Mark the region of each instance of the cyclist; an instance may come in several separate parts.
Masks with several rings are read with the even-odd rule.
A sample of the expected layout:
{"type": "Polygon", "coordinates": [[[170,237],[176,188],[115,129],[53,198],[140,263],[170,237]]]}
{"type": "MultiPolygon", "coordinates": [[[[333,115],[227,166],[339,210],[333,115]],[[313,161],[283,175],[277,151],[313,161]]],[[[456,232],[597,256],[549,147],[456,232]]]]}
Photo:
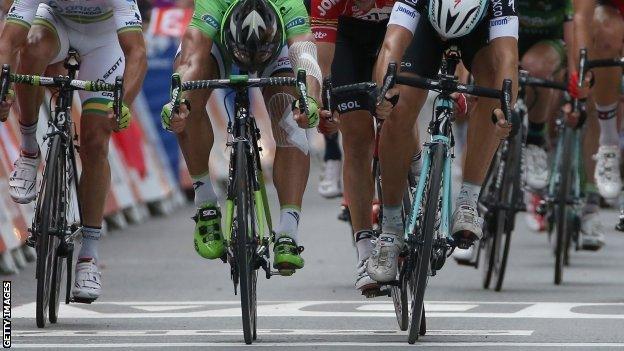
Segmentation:
{"type": "MultiPolygon", "coordinates": [[[[539,78],[551,80],[562,80],[566,72],[567,52],[571,52],[571,43],[573,32],[572,20],[573,14],[573,7],[572,0],[562,0],[546,2],[535,0],[518,0],[519,30],[519,55],[521,59],[521,68],[528,71],[531,75],[539,78]]],[[[536,230],[542,230],[546,227],[544,217],[534,212],[541,201],[540,191],[547,186],[549,178],[549,166],[547,153],[546,130],[546,124],[552,116],[559,112],[561,94],[552,89],[538,88],[526,90],[526,98],[529,120],[525,151],[526,173],[526,183],[532,191],[527,218],[529,226],[536,230]]]]}
{"type": "MultiPolygon", "coordinates": [[[[592,71],[595,81],[591,94],[595,103],[599,126],[599,130],[593,130],[589,128],[584,147],[592,152],[596,147],[588,147],[587,143],[598,142],[598,151],[594,158],[596,162],[594,176],[598,190],[601,196],[607,199],[612,199],[618,196],[622,187],[619,165],[619,140],[617,124],[617,110],[620,92],[621,69],[617,67],[596,69],[592,71]]],[[[602,59],[620,57],[622,53],[624,37],[624,1],[620,0],[603,1],[589,0],[575,1],[574,6],[575,49],[569,60],[574,60],[574,67],[578,67],[578,49],[587,48],[590,59],[602,59]]],[[[587,200],[581,227],[581,246],[586,249],[596,250],[604,246],[604,231],[597,217],[597,213],[599,209],[599,197],[594,191],[587,192],[587,200]]],[[[575,69],[570,75],[571,95],[583,95],[576,91],[575,85],[578,81],[578,75],[575,69]]],[[[586,157],[586,161],[590,169],[592,165],[586,157]]]]}
{"type": "MultiPolygon", "coordinates": [[[[395,3],[375,69],[375,80],[381,84],[389,62],[401,62],[401,72],[428,77],[436,77],[445,47],[453,43],[461,50],[463,63],[474,76],[476,84],[499,89],[504,79],[511,79],[514,83],[514,95],[517,88],[518,60],[518,22],[514,1],[452,0],[400,0],[395,3]]],[[[381,170],[384,184],[382,232],[376,243],[367,265],[368,274],[377,282],[387,282],[396,279],[398,255],[403,246],[403,224],[401,214],[401,199],[406,186],[406,176],[416,142],[410,135],[414,123],[427,97],[427,91],[400,85],[388,92],[385,100],[377,109],[378,116],[389,117],[384,124],[380,147],[381,170]],[[400,98],[394,110],[389,98],[400,94],[400,98]]],[[[469,120],[466,158],[464,165],[463,179],[453,216],[452,234],[459,248],[467,249],[477,240],[481,238],[483,221],[477,210],[477,203],[482,183],[493,155],[501,139],[508,135],[511,127],[504,117],[497,100],[478,98],[469,120]],[[497,122],[494,126],[489,116],[494,115],[497,122]]]]}
{"type": "MultiPolygon", "coordinates": [[[[70,47],[75,48],[82,57],[79,78],[86,80],[102,80],[113,83],[118,75],[124,75],[124,105],[119,128],[126,128],[132,117],[128,108],[139,92],[147,67],[146,53],[139,11],[134,0],[59,1],[48,4],[38,0],[18,0],[13,3],[0,39],[0,62],[14,62],[15,54],[19,49],[19,61],[18,72],[26,74],[42,74],[48,65],[63,61],[70,47]],[[125,62],[133,62],[125,71],[125,62]]],[[[80,156],[82,163],[82,173],[79,185],[80,203],[82,207],[82,244],[79,254],[72,294],[77,301],[91,302],[101,295],[101,274],[98,269],[99,260],[97,246],[100,237],[105,202],[110,184],[110,170],[107,158],[110,135],[115,128],[110,93],[81,92],[82,112],[80,127],[80,156]]],[[[21,136],[21,153],[15,164],[9,180],[9,192],[14,201],[23,204],[31,202],[36,197],[36,180],[38,167],[41,161],[41,153],[36,137],[38,111],[43,99],[43,89],[20,85],[16,89],[21,136]]],[[[6,114],[8,110],[4,108],[2,113],[6,114]]]]}
{"type": "MultiPolygon", "coordinates": [[[[322,80],[313,38],[305,6],[301,0],[196,0],[192,19],[182,40],[181,48],[174,67],[184,81],[228,76],[232,62],[245,70],[263,76],[292,76],[293,69],[304,68],[307,74],[308,90],[312,96],[308,98],[310,115],[301,114],[293,103],[296,99],[294,89],[282,87],[263,89],[265,103],[270,116],[277,149],[274,162],[273,176],[281,208],[279,223],[275,229],[276,235],[274,266],[279,269],[301,269],[304,265],[297,242],[298,225],[300,220],[302,199],[308,177],[310,161],[306,129],[317,127],[319,121],[318,102],[322,80]]],[[[209,93],[203,89],[181,94],[184,100],[179,112],[173,111],[171,103],[164,105],[161,116],[164,127],[175,132],[194,183],[196,208],[194,239],[195,248],[199,255],[208,259],[222,258],[226,253],[221,228],[221,213],[209,174],[208,163],[213,137],[211,126],[205,108],[209,93]]]]}
{"type": "MultiPolygon", "coordinates": [[[[324,78],[331,74],[333,86],[338,86],[371,81],[375,60],[382,42],[394,0],[377,1],[371,0],[341,0],[330,2],[319,0],[311,0],[311,21],[319,52],[319,61],[324,78]]],[[[367,260],[373,250],[372,237],[373,239],[371,205],[374,193],[373,180],[370,175],[373,152],[374,132],[373,121],[368,111],[352,111],[340,116],[340,128],[343,140],[344,156],[344,183],[358,255],[358,263],[356,269],[356,289],[365,290],[375,288],[378,284],[369,277],[365,269],[367,260]]]]}

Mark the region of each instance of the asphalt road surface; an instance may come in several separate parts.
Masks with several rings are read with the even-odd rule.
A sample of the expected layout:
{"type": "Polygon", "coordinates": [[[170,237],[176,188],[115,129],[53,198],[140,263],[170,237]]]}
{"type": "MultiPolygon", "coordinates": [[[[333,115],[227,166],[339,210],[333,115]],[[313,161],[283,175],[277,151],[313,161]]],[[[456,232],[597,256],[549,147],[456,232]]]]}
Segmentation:
{"type": "MultiPolygon", "coordinates": [[[[553,286],[554,261],[546,235],[530,232],[520,216],[513,239],[508,273],[503,292],[486,291],[481,288],[481,270],[459,266],[449,260],[440,274],[431,280],[427,293],[428,333],[413,346],[407,345],[405,332],[399,332],[390,297],[367,299],[354,289],[355,252],[347,225],[335,219],[340,200],[323,200],[315,191],[317,177],[313,177],[306,195],[301,226],[301,244],[305,246],[306,267],[290,277],[259,278],[258,340],[250,347],[274,350],[303,350],[432,349],[524,350],[535,349],[593,350],[601,348],[624,349],[624,277],[622,273],[624,244],[624,235],[612,229],[617,219],[616,210],[604,211],[602,218],[608,230],[607,246],[599,252],[573,252],[571,266],[565,270],[563,286],[553,286]]],[[[192,243],[192,207],[185,207],[168,217],[151,219],[147,223],[110,233],[101,243],[101,253],[104,293],[97,303],[61,305],[59,322],[39,330],[35,324],[35,292],[34,265],[11,277],[13,294],[12,327],[13,347],[23,349],[123,349],[127,350],[178,349],[243,349],[239,302],[230,280],[228,266],[220,262],[201,259],[194,251],[192,243]]]]}

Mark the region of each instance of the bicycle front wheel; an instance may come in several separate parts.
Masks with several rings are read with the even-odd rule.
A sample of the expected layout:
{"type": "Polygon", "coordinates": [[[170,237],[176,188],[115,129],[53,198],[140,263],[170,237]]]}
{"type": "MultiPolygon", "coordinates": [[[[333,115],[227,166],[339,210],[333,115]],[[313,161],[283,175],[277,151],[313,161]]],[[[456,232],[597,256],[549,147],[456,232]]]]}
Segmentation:
{"type": "Polygon", "coordinates": [[[555,268],[554,283],[557,285],[561,284],[566,253],[568,246],[570,225],[568,199],[571,187],[571,171],[570,152],[572,149],[573,137],[573,133],[572,129],[566,127],[562,136],[563,140],[559,163],[557,169],[559,173],[559,179],[557,195],[554,208],[555,220],[556,241],[555,248],[555,268]]]}
{"type": "Polygon", "coordinates": [[[244,339],[246,344],[251,344],[256,338],[257,333],[256,329],[257,309],[256,291],[257,275],[255,261],[255,254],[257,243],[255,240],[255,225],[253,209],[253,199],[249,171],[249,160],[247,150],[247,145],[243,142],[238,142],[236,148],[236,183],[237,187],[236,198],[237,215],[236,220],[237,225],[236,236],[236,260],[238,268],[242,316],[244,339]]]}
{"type": "MultiPolygon", "coordinates": [[[[60,173],[61,141],[59,135],[55,135],[50,138],[45,170],[41,188],[38,198],[33,225],[33,230],[36,236],[36,250],[37,254],[36,271],[37,286],[36,299],[36,323],[39,328],[44,328],[48,314],[48,309],[51,313],[50,318],[51,322],[56,322],[58,305],[57,301],[50,301],[52,285],[53,267],[57,258],[57,250],[59,242],[58,236],[50,233],[50,229],[57,222],[59,197],[62,190],[60,173]]],[[[54,297],[58,300],[58,296],[54,297]]]]}
{"type": "Polygon", "coordinates": [[[417,244],[415,252],[409,253],[416,256],[410,261],[415,265],[412,270],[410,280],[412,300],[410,322],[408,336],[408,342],[413,345],[420,335],[424,335],[424,331],[421,325],[425,322],[424,315],[424,298],[429,272],[433,244],[433,240],[436,228],[436,221],[439,213],[440,205],[440,196],[444,162],[446,150],[443,144],[435,144],[431,146],[431,167],[426,186],[426,199],[423,199],[424,207],[424,216],[418,228],[420,232],[411,234],[417,236],[417,244]]]}

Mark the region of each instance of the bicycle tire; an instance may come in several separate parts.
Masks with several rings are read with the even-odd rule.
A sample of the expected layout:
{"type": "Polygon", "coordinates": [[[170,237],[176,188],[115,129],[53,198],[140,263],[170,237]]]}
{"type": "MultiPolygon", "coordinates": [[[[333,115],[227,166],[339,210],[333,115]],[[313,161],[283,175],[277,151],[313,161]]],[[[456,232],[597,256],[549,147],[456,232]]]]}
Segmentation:
{"type": "Polygon", "coordinates": [[[521,181],[520,177],[523,140],[523,132],[518,132],[509,145],[508,154],[509,156],[506,163],[502,185],[502,198],[507,207],[499,210],[497,231],[497,245],[495,245],[496,251],[494,257],[494,272],[495,282],[494,291],[501,291],[505,276],[507,264],[509,256],[511,236],[514,229],[516,212],[518,212],[517,204],[519,203],[521,194],[521,181]]]}
{"type": "MultiPolygon", "coordinates": [[[[431,258],[436,217],[439,211],[439,202],[443,172],[443,168],[446,150],[443,144],[433,144],[430,149],[431,155],[431,164],[430,173],[427,180],[428,186],[424,209],[425,209],[424,216],[420,228],[420,235],[418,242],[423,244],[417,246],[416,261],[416,265],[412,271],[412,293],[413,299],[411,307],[410,325],[408,335],[408,342],[411,344],[415,343],[421,333],[420,329],[424,307],[424,298],[429,272],[431,258]]],[[[419,233],[411,233],[416,236],[419,233]]]]}
{"type": "Polygon", "coordinates": [[[559,179],[557,195],[555,203],[555,229],[556,233],[555,256],[555,262],[554,283],[560,286],[563,276],[563,270],[565,259],[565,251],[568,245],[566,242],[568,235],[568,224],[569,226],[567,199],[570,193],[571,179],[571,163],[569,158],[573,140],[572,129],[565,127],[562,137],[563,139],[561,157],[557,168],[559,172],[559,179]]]}
{"type": "Polygon", "coordinates": [[[239,275],[239,279],[242,319],[244,339],[246,344],[251,344],[257,335],[256,326],[257,311],[256,308],[256,288],[257,276],[254,263],[256,246],[253,241],[255,224],[253,215],[252,196],[250,189],[250,179],[248,171],[248,163],[247,146],[245,142],[238,142],[236,148],[236,174],[235,174],[237,185],[236,200],[237,214],[236,221],[237,225],[236,238],[236,256],[239,275]]]}
{"type": "MultiPolygon", "coordinates": [[[[407,331],[409,324],[409,312],[408,308],[409,304],[407,289],[408,291],[408,278],[405,274],[399,282],[399,285],[392,285],[391,292],[392,297],[398,324],[401,331],[407,331]]],[[[403,222],[406,223],[409,217],[412,206],[412,199],[411,190],[414,185],[415,187],[415,180],[413,174],[408,174],[408,187],[405,192],[402,201],[402,208],[403,222]]],[[[403,266],[405,262],[404,258],[399,261],[399,272],[403,272],[403,266]]]]}
{"type": "MultiPolygon", "coordinates": [[[[497,244],[496,228],[497,218],[497,211],[489,211],[489,208],[484,215],[483,239],[479,244],[479,249],[484,251],[482,286],[485,289],[489,289],[492,279],[492,275],[494,267],[494,249],[497,244]]],[[[499,146],[488,169],[483,188],[484,190],[481,196],[486,199],[485,203],[499,203],[501,189],[496,186],[496,180],[499,175],[499,170],[502,157],[502,150],[499,146]]]]}
{"type": "MultiPolygon", "coordinates": [[[[37,286],[36,291],[36,323],[39,328],[44,328],[48,317],[50,297],[51,279],[53,267],[53,261],[56,257],[56,252],[58,237],[54,236],[49,233],[52,213],[55,211],[54,202],[57,198],[56,193],[59,188],[57,183],[58,177],[57,166],[59,158],[61,144],[60,139],[60,135],[55,135],[50,138],[45,170],[35,212],[34,227],[37,234],[36,254],[37,252],[36,269],[37,286]]],[[[57,319],[55,314],[52,318],[57,319]]]]}

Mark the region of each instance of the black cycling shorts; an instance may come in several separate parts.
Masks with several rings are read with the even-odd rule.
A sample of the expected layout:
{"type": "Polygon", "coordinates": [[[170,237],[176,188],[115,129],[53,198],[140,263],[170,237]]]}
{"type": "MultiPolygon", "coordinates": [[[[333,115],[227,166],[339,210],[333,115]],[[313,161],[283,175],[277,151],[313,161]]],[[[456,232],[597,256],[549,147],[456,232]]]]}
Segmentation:
{"type": "Polygon", "coordinates": [[[473,60],[478,51],[488,45],[491,27],[500,25],[489,22],[491,21],[507,23],[506,16],[516,16],[514,0],[491,0],[487,13],[475,30],[466,36],[445,41],[441,38],[428,19],[425,0],[402,0],[400,1],[411,6],[419,12],[420,16],[414,32],[414,37],[403,58],[401,65],[401,71],[416,74],[423,77],[436,78],[439,70],[444,50],[451,45],[456,45],[461,52],[462,61],[465,67],[470,71],[473,60]]]}
{"type": "Polygon", "coordinates": [[[379,50],[384,38],[387,25],[387,21],[381,22],[374,22],[348,17],[340,17],[339,19],[334,58],[332,64],[332,83],[334,87],[344,85],[372,81],[372,74],[379,50]]]}

